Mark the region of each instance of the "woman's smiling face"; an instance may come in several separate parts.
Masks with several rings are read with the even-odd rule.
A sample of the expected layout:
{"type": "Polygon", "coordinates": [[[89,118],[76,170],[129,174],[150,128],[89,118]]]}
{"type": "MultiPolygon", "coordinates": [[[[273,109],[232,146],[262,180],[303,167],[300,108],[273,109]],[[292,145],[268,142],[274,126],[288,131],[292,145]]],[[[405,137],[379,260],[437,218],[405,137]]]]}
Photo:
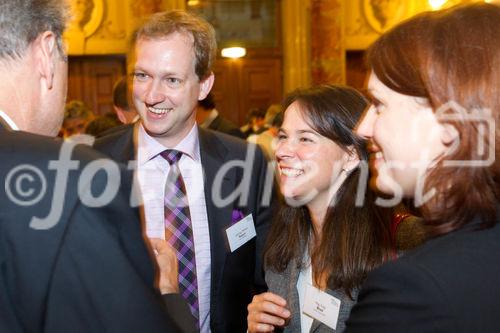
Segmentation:
{"type": "Polygon", "coordinates": [[[446,151],[451,139],[448,132],[442,124],[438,122],[436,115],[425,99],[401,94],[387,87],[372,73],[369,79],[368,88],[373,100],[371,105],[358,125],[357,134],[370,140],[371,163],[374,173],[376,187],[384,193],[414,197],[415,191],[423,180],[428,169],[432,167],[434,161],[443,155],[446,151]]]}
{"type": "Polygon", "coordinates": [[[348,158],[348,153],[332,140],[321,135],[314,130],[304,118],[307,113],[302,111],[299,103],[295,101],[285,111],[283,123],[278,135],[278,143],[276,149],[276,154],[280,175],[280,188],[283,195],[288,199],[292,199],[301,204],[308,204],[312,201],[320,200],[329,203],[334,193],[329,193],[331,186],[337,178],[348,158]]]}

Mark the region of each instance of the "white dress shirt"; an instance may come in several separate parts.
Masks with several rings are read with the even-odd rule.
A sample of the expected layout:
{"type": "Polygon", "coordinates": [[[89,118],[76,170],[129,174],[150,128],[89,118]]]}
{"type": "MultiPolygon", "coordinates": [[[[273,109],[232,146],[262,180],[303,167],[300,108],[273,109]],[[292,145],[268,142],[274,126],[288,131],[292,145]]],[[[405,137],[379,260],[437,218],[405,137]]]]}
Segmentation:
{"type": "Polygon", "coordinates": [[[210,332],[210,296],[211,274],[211,258],[210,239],[204,189],[203,173],[201,164],[198,129],[195,124],[188,135],[175,147],[166,147],[162,145],[152,137],[148,135],[141,124],[138,131],[138,151],[137,155],[138,165],[137,175],[143,198],[147,236],[165,239],[164,204],[164,195],[165,185],[170,166],[168,162],[158,154],[167,149],[173,149],[184,152],[178,164],[185,183],[191,219],[195,249],[196,272],[198,285],[199,321],[201,332],[210,332]]]}
{"type": "Polygon", "coordinates": [[[17,125],[14,122],[6,113],[1,110],[0,111],[0,118],[2,118],[9,127],[13,130],[14,130],[18,131],[19,129],[17,125]]]}

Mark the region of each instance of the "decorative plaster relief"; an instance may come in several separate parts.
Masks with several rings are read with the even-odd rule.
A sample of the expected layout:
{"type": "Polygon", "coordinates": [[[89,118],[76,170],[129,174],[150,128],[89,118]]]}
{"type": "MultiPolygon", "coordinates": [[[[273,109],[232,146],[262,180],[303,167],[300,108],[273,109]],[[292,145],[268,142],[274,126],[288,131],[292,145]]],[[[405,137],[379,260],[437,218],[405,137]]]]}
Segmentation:
{"type": "Polygon", "coordinates": [[[64,35],[65,40],[68,46],[68,54],[84,54],[86,47],[86,40],[92,35],[93,35],[101,24],[104,13],[104,0],[71,0],[70,2],[72,18],[64,35]]]}
{"type": "Polygon", "coordinates": [[[399,0],[363,0],[363,12],[368,23],[377,33],[382,33],[388,30],[403,18],[407,12],[407,1],[399,0]]]}
{"type": "Polygon", "coordinates": [[[165,10],[163,5],[162,0],[131,0],[130,5],[131,13],[136,17],[143,18],[157,12],[165,10]]]}

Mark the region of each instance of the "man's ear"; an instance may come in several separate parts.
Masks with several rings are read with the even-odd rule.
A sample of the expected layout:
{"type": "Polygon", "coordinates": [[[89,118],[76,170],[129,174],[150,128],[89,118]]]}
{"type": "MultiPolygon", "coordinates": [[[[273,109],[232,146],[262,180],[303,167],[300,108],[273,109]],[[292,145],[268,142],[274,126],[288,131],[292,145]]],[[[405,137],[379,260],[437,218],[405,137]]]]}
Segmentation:
{"type": "Polygon", "coordinates": [[[200,92],[198,98],[198,100],[204,100],[212,88],[214,81],[214,75],[212,71],[209,76],[201,81],[200,84],[200,92]]]}
{"type": "Polygon", "coordinates": [[[60,56],[59,51],[57,45],[57,39],[54,33],[50,31],[46,31],[40,34],[33,44],[35,58],[37,69],[40,75],[42,84],[44,84],[46,89],[48,90],[52,89],[54,78],[55,68],[56,62],[60,56]]]}
{"type": "Polygon", "coordinates": [[[125,124],[127,123],[127,119],[122,110],[119,108],[115,106],[113,106],[114,109],[117,115],[117,116],[121,123],[125,124]]]}

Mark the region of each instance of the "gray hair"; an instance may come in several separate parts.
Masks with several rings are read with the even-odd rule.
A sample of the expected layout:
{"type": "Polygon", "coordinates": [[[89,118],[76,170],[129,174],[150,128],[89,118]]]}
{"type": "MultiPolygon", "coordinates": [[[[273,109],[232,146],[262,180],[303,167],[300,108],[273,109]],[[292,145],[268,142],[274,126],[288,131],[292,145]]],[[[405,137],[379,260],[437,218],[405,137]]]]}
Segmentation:
{"type": "Polygon", "coordinates": [[[65,27],[69,11],[68,6],[65,0],[1,0],[0,5],[0,60],[21,58],[28,47],[40,34],[46,31],[50,31],[55,34],[59,51],[62,56],[64,56],[64,51],[62,37],[65,27]]]}
{"type": "Polygon", "coordinates": [[[180,10],[171,10],[173,11],[162,12],[154,14],[136,30],[131,39],[131,48],[132,50],[138,40],[142,38],[149,39],[159,39],[167,37],[171,34],[177,32],[193,36],[193,44],[195,55],[195,72],[200,80],[204,79],[210,75],[216,55],[217,49],[216,35],[213,26],[204,19],[195,14],[180,10]]]}

